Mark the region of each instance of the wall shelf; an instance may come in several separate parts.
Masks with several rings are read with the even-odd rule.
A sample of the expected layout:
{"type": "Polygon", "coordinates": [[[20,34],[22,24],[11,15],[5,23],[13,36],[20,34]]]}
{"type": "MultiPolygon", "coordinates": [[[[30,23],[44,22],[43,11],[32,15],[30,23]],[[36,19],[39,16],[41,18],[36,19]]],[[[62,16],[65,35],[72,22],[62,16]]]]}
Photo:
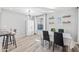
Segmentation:
{"type": "Polygon", "coordinates": [[[62,23],[67,24],[72,22],[70,21],[65,21],[67,22],[63,21],[62,23]]]}

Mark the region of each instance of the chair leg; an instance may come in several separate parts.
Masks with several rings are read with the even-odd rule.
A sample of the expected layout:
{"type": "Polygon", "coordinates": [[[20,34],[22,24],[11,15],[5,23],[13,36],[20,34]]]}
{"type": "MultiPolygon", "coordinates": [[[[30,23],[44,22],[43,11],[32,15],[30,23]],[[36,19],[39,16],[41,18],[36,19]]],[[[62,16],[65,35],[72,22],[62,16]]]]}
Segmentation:
{"type": "Polygon", "coordinates": [[[15,36],[13,34],[13,46],[14,44],[16,48],[17,47],[16,42],[15,36]]]}
{"type": "Polygon", "coordinates": [[[9,36],[6,36],[6,40],[5,45],[6,52],[7,52],[8,46],[8,42],[9,36]]]}
{"type": "Polygon", "coordinates": [[[10,41],[12,45],[12,39],[10,34],[10,41]]]}
{"type": "Polygon", "coordinates": [[[49,50],[50,48],[50,40],[49,42],[49,50]]]}
{"type": "Polygon", "coordinates": [[[51,46],[51,42],[49,40],[49,50],[51,46]]]}
{"type": "Polygon", "coordinates": [[[54,51],[54,42],[53,44],[53,53],[54,51]]]}
{"type": "Polygon", "coordinates": [[[42,43],[42,44],[44,48],[44,39],[42,43]]]}
{"type": "Polygon", "coordinates": [[[2,48],[4,48],[4,46],[5,36],[3,37],[2,48]]]}
{"type": "Polygon", "coordinates": [[[65,52],[66,52],[66,47],[64,47],[66,46],[62,47],[62,51],[65,52]]]}
{"type": "Polygon", "coordinates": [[[41,37],[41,44],[43,47],[43,41],[41,37]]]}

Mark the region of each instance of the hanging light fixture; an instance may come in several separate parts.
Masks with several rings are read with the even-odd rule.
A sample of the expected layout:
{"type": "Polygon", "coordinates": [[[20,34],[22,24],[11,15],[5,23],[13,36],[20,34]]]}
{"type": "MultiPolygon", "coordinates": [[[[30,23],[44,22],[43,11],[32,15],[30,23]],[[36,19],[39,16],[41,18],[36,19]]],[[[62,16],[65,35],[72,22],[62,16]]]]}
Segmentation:
{"type": "Polygon", "coordinates": [[[30,15],[31,11],[29,8],[28,12],[28,16],[31,17],[31,13],[30,15]]]}

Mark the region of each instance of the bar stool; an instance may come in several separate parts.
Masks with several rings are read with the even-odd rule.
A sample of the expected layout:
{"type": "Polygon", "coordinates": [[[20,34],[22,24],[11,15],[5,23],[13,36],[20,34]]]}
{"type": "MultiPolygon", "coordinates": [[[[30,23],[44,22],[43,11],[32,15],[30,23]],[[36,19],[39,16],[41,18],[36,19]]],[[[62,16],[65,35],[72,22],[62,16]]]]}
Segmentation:
{"type": "Polygon", "coordinates": [[[13,43],[13,47],[15,45],[16,48],[17,46],[15,37],[16,31],[16,29],[14,29],[13,32],[10,33],[10,41],[12,45],[13,43]]]}
{"type": "Polygon", "coordinates": [[[4,48],[5,44],[5,36],[3,36],[2,48],[4,48]]]}
{"type": "Polygon", "coordinates": [[[7,53],[8,45],[9,37],[10,35],[9,34],[5,34],[3,37],[2,48],[7,50],[6,51],[7,53]]]}
{"type": "Polygon", "coordinates": [[[16,31],[16,29],[14,29],[14,31],[9,33],[9,34],[4,35],[3,37],[2,48],[7,50],[5,51],[7,52],[8,47],[9,43],[9,39],[12,45],[13,43],[13,47],[15,44],[15,49],[17,46],[15,37],[16,31]]]}

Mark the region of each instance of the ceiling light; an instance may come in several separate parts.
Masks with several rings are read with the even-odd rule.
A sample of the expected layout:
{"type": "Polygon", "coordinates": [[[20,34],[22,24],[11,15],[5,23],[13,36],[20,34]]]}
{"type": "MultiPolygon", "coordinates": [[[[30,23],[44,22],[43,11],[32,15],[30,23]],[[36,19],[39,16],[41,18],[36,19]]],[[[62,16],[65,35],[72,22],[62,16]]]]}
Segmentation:
{"type": "Polygon", "coordinates": [[[56,9],[56,7],[47,7],[50,9],[56,9]]]}

